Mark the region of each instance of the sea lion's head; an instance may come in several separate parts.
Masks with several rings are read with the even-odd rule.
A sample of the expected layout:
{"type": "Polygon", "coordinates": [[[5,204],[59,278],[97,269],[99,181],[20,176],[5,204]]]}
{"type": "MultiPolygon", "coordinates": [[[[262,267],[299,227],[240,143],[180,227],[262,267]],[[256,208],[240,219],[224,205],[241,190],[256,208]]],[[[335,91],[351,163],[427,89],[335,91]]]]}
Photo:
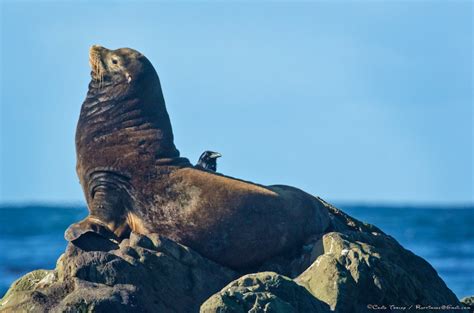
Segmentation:
{"type": "Polygon", "coordinates": [[[141,53],[133,49],[123,48],[112,50],[98,45],[94,45],[90,48],[89,57],[92,78],[86,98],[83,103],[76,135],[77,145],[87,147],[96,142],[102,147],[107,145],[117,147],[124,147],[123,137],[130,146],[125,154],[136,151],[138,146],[142,154],[148,153],[157,158],[172,158],[179,157],[179,152],[174,145],[172,128],[166,107],[158,75],[150,61],[141,53]]]}
{"type": "Polygon", "coordinates": [[[91,67],[92,87],[96,87],[100,88],[106,86],[123,84],[124,85],[134,85],[143,78],[147,76],[157,76],[153,67],[149,60],[141,53],[133,49],[127,48],[123,48],[112,50],[106,48],[98,45],[94,45],[90,47],[89,56],[89,62],[91,67]]]}

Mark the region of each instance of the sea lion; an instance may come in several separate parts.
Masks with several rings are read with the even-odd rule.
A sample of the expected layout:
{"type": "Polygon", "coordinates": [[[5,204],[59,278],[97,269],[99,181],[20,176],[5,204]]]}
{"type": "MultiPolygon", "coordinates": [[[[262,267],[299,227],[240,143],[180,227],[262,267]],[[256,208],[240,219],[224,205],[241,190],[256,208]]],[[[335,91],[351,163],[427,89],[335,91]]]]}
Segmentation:
{"type": "Polygon", "coordinates": [[[114,240],[125,238],[131,231],[143,234],[159,233],[192,248],[204,256],[221,264],[236,269],[250,268],[303,244],[306,238],[323,232],[329,226],[329,214],[318,199],[298,189],[287,186],[264,186],[193,167],[187,159],[181,157],[174,144],[172,128],[165,104],[158,75],[149,60],[140,52],[127,48],[112,50],[95,45],[90,48],[91,80],[86,98],[82,106],[76,132],[77,171],[85,196],[90,216],[66,229],[65,238],[70,241],[76,241],[83,233],[92,232],[114,240]]]}

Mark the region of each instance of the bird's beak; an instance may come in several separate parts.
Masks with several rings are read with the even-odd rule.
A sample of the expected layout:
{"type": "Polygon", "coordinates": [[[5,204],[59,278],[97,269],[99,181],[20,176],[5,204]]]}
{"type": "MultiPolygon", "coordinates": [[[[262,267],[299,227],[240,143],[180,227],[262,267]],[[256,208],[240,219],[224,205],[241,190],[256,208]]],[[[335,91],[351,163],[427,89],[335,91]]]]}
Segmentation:
{"type": "Polygon", "coordinates": [[[211,158],[218,158],[222,156],[220,153],[216,152],[215,152],[211,154],[210,157],[211,158]]]}

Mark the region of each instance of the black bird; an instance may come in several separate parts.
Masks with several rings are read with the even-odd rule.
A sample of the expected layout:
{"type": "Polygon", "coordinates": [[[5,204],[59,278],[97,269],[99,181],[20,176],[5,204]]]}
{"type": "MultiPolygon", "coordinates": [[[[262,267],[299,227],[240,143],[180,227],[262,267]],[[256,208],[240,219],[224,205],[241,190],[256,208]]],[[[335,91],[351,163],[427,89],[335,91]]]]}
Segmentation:
{"type": "Polygon", "coordinates": [[[218,158],[222,156],[220,153],[211,151],[204,151],[201,155],[196,165],[198,167],[206,170],[213,171],[215,172],[217,168],[217,158],[218,158]]]}

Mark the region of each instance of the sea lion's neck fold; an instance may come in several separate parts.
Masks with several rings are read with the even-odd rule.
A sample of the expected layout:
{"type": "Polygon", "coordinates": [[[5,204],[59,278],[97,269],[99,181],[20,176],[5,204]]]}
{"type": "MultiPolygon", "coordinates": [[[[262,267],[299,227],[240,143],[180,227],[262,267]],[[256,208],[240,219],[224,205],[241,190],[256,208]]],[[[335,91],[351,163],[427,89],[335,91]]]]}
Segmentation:
{"type": "Polygon", "coordinates": [[[179,157],[179,153],[174,144],[174,139],[170,119],[165,106],[164,100],[159,87],[144,89],[136,89],[125,84],[107,84],[99,88],[91,82],[87,96],[82,106],[77,132],[76,142],[78,146],[95,142],[99,140],[104,144],[100,146],[127,145],[136,150],[144,150],[158,158],[174,158],[179,157]]]}

